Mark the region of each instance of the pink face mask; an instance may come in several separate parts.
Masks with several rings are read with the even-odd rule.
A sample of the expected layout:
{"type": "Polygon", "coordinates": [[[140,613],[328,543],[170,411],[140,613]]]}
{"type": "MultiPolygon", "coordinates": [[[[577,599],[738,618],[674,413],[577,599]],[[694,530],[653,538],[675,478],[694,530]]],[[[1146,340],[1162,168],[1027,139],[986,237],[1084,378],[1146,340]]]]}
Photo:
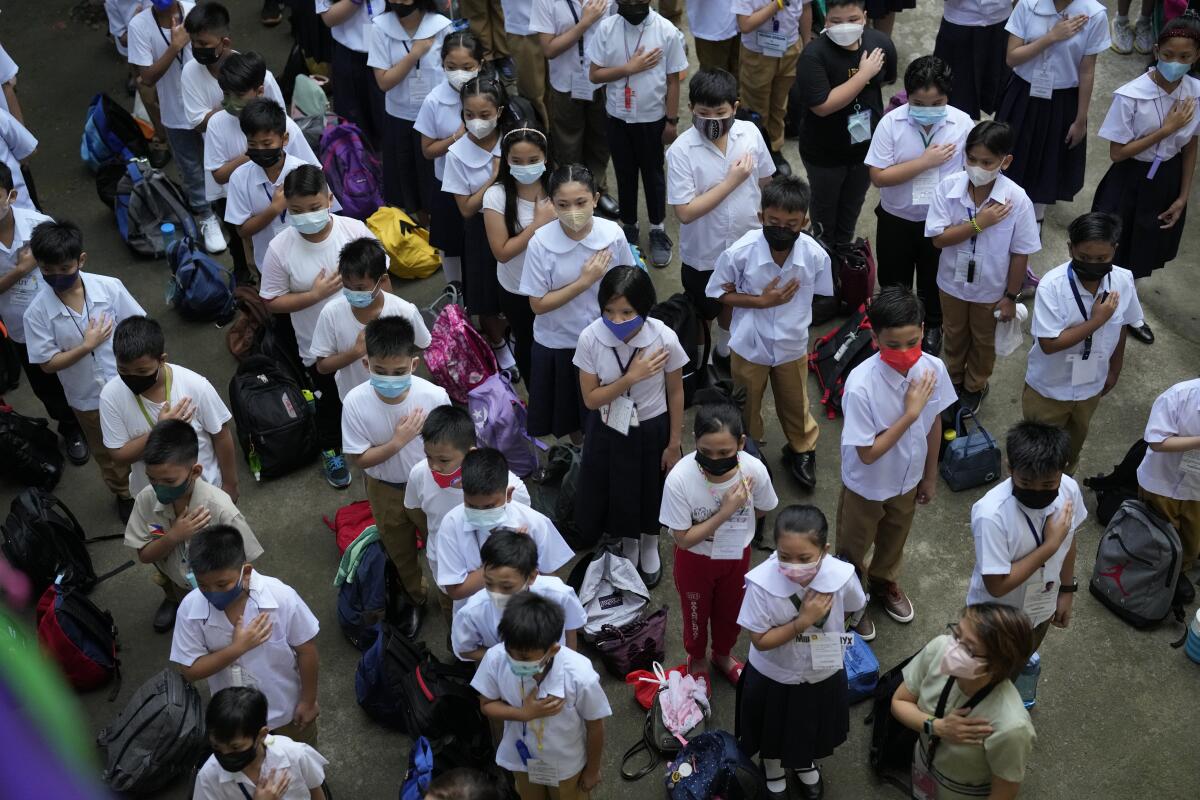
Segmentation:
{"type": "Polygon", "coordinates": [[[941,660],[939,669],[942,675],[969,680],[982,676],[986,671],[986,662],[978,657],[971,656],[961,642],[954,640],[947,648],[941,660]]]}
{"type": "Polygon", "coordinates": [[[781,573],[789,580],[801,585],[807,585],[816,576],[822,559],[810,563],[801,564],[778,562],[778,567],[781,573]]]}

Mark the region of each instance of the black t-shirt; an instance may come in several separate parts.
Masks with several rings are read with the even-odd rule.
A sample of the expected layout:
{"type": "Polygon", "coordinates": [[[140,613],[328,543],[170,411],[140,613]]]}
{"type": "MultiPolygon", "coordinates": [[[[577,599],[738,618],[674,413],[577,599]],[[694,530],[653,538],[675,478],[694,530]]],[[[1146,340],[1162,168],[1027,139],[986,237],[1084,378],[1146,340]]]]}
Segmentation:
{"type": "Polygon", "coordinates": [[[824,35],[814,38],[801,52],[797,68],[799,95],[804,105],[804,119],[799,151],[804,159],[823,166],[848,166],[863,163],[870,144],[869,139],[858,144],[851,144],[847,126],[849,116],[857,110],[870,110],[872,133],[883,115],[882,85],[897,78],[897,53],[890,36],[869,28],[864,30],[860,48],[852,51],[835,44],[824,35]],[[866,86],[853,102],[825,117],[814,114],[811,109],[824,103],[833,89],[849,80],[857,72],[863,52],[870,52],[876,48],[882,48],[885,55],[885,66],[866,86]]]}

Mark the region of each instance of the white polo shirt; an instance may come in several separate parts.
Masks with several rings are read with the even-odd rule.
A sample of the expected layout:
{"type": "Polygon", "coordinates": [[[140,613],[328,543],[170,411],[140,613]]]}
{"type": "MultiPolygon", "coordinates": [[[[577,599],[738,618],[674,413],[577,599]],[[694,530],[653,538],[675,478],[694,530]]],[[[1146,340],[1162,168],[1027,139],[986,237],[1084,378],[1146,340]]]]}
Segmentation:
{"type": "Polygon", "coordinates": [[[676,114],[676,109],[666,109],[667,76],[687,71],[688,65],[684,36],[676,27],[651,9],[646,19],[638,26],[629,25],[621,16],[609,16],[595,24],[596,35],[585,44],[585,54],[590,63],[602,67],[622,66],[630,60],[639,47],[647,52],[660,47],[663,51],[661,59],[655,67],[608,84],[606,95],[606,108],[608,115],[627,123],[650,123],[676,114]],[[631,92],[627,107],[627,87],[631,92]]]}
{"type": "MultiPolygon", "coordinates": [[[[997,224],[986,228],[979,234],[956,245],[941,249],[937,279],[939,288],[952,296],[968,302],[995,303],[1002,299],[1006,291],[1011,254],[1033,254],[1041,249],[1041,240],[1033,205],[1023,189],[1001,173],[994,182],[990,193],[982,207],[993,201],[1013,203],[1012,211],[997,224]],[[969,260],[975,261],[974,280],[969,282],[969,260]]],[[[930,202],[925,227],[925,236],[930,238],[940,235],[949,227],[965,222],[979,213],[967,189],[970,180],[963,170],[945,178],[938,186],[930,202]]]]}
{"type": "Polygon", "coordinates": [[[954,155],[945,163],[927,170],[909,181],[892,186],[879,187],[880,201],[884,210],[893,215],[912,222],[926,221],[930,202],[942,180],[963,170],[965,159],[965,141],[975,123],[966,113],[952,106],[946,105],[946,118],[927,131],[909,117],[909,107],[907,103],[883,115],[873,135],[864,163],[869,167],[884,169],[919,158],[931,145],[952,144],[957,148],[954,155]]]}
{"type": "MultiPolygon", "coordinates": [[[[211,438],[218,434],[233,416],[211,383],[202,375],[176,364],[167,364],[171,371],[171,389],[167,400],[176,408],[185,397],[191,400],[194,410],[190,423],[198,438],[198,461],[202,466],[204,479],[218,488],[224,481],[211,438]]],[[[137,438],[149,433],[160,417],[163,404],[133,394],[118,375],[109,381],[100,393],[100,417],[104,446],[111,450],[117,450],[137,438]]],[[[144,462],[140,459],[131,465],[129,492],[135,495],[149,485],[144,462]]]]}
{"type": "Polygon", "coordinates": [[[845,487],[868,500],[881,501],[905,494],[914,489],[923,477],[930,430],[940,413],[954,403],[957,397],[944,362],[924,352],[906,376],[884,363],[877,352],[853,370],[845,381],[843,400],[844,421],[841,439],[841,477],[845,487]],[[931,369],[937,377],[934,392],[915,423],[909,427],[894,445],[871,465],[863,464],[856,447],[873,445],[877,437],[898,421],[904,414],[906,393],[911,383],[918,380],[931,369]]]}
{"type": "Polygon", "coordinates": [[[0,109],[0,158],[11,170],[14,188],[19,193],[13,207],[35,210],[34,205],[26,187],[24,175],[21,170],[21,161],[32,155],[37,148],[38,141],[23,124],[7,111],[0,109]]]}
{"type": "Polygon", "coordinates": [[[760,296],[773,279],[778,279],[778,287],[797,279],[800,287],[791,300],[782,305],[764,309],[733,307],[729,347],[742,358],[759,365],[776,366],[806,358],[814,294],[832,296],[834,292],[831,264],[828,254],[811,236],[801,233],[783,267],[776,264],[761,229],[746,234],[721,255],[706,287],[706,294],[715,300],[725,294],[724,284],[733,283],[737,293],[760,296]]]}
{"type": "MultiPolygon", "coordinates": [[[[23,319],[24,314],[44,284],[40,271],[36,267],[6,291],[0,293],[0,315],[12,340],[21,343],[26,341],[23,319]]],[[[14,226],[13,239],[9,247],[0,242],[0,276],[6,275],[14,270],[22,252],[26,248],[33,229],[42,222],[53,221],[51,217],[30,209],[13,206],[11,210],[14,226]]]]}
{"type": "MultiPolygon", "coordinates": [[[[322,786],[325,780],[325,766],[329,763],[322,755],[310,746],[280,735],[268,735],[265,741],[266,750],[259,776],[271,773],[287,772],[290,779],[287,790],[280,796],[280,800],[310,800],[312,790],[322,786]]],[[[257,786],[241,771],[229,772],[222,768],[214,756],[209,757],[198,773],[196,779],[196,796],[208,800],[244,800],[247,795],[253,797],[257,786]]]]}
{"type": "MultiPolygon", "coordinates": [[[[211,201],[227,196],[227,186],[232,182],[232,177],[224,184],[218,183],[213,176],[213,172],[235,158],[244,155],[247,149],[247,140],[240,127],[239,119],[223,109],[216,112],[209,120],[204,133],[204,172],[206,199],[211,201]]],[[[321,166],[320,162],[296,122],[288,115],[286,122],[287,141],[284,145],[284,153],[294,157],[304,163],[321,166]]]]}
{"type": "Polygon", "coordinates": [[[493,159],[499,158],[501,149],[499,136],[491,152],[483,149],[468,136],[464,136],[452,145],[447,152],[444,173],[442,180],[442,190],[448,193],[465,197],[473,194],[485,185],[491,182],[493,174],[493,159]]]}
{"type": "Polygon", "coordinates": [[[617,339],[604,323],[603,318],[598,318],[586,327],[579,337],[573,360],[574,365],[584,372],[597,376],[601,385],[606,386],[620,379],[636,357],[663,349],[669,354],[665,367],[656,374],[633,385],[626,394],[634,403],[639,420],[650,420],[668,411],[666,392],[666,375],[687,365],[691,359],[680,344],[676,332],[659,320],[648,317],[633,338],[627,342],[617,339]]]}
{"type": "MultiPolygon", "coordinates": [[[[185,116],[191,127],[196,128],[203,122],[206,115],[222,106],[224,95],[217,78],[209,71],[208,67],[192,59],[183,65],[181,79],[182,98],[185,116]]],[[[280,88],[271,71],[266,70],[263,88],[264,92],[263,96],[274,101],[286,109],[284,98],[280,88]]]]}
{"type": "Polygon", "coordinates": [[[686,6],[689,28],[694,38],[715,42],[722,42],[739,35],[736,16],[728,0],[689,0],[686,6]]]}
{"type": "Polygon", "coordinates": [[[128,24],[132,17],[149,5],[148,0],[104,0],[104,5],[108,22],[108,30],[111,35],[118,54],[126,58],[128,53],[127,47],[121,44],[120,38],[127,33],[128,24]]]}
{"type": "MultiPolygon", "coordinates": [[[[127,317],[145,315],[145,311],[131,295],[120,280],[95,273],[80,271],[80,280],[84,281],[85,293],[83,313],[77,313],[62,302],[48,286],[43,286],[25,312],[23,319],[29,362],[35,365],[44,364],[56,355],[79,346],[90,321],[110,317],[114,327],[127,317]]],[[[117,375],[111,337],[70,366],[55,373],[61,382],[69,407],[79,411],[94,411],[99,409],[101,390],[106,383],[117,375]]]]}
{"type": "MultiPolygon", "coordinates": [[[[659,521],[671,531],[687,531],[692,527],[709,519],[719,510],[724,493],[744,477],[752,480],[752,489],[748,504],[733,515],[726,525],[736,525],[744,534],[743,550],[750,545],[754,534],[757,513],[769,511],[777,507],[779,501],[765,465],[758,459],[743,450],[738,452],[739,471],[730,480],[720,483],[711,483],[695,461],[695,451],[683,456],[670,471],[665,479],[659,521]]],[[[696,555],[711,556],[713,543],[710,538],[691,546],[688,552],[696,555]]]]}
{"type": "MultiPolygon", "coordinates": [[[[310,352],[314,359],[332,356],[351,350],[365,326],[354,316],[353,309],[342,293],[332,296],[322,307],[310,342],[310,352]]],[[[408,320],[412,326],[415,334],[414,341],[417,347],[423,349],[429,346],[431,338],[423,318],[415,305],[396,295],[381,289],[385,301],[378,317],[399,316],[408,320]]],[[[340,397],[343,401],[351,389],[369,380],[370,374],[366,366],[358,359],[337,370],[334,375],[340,397]]]]}
{"type": "MultiPolygon", "coordinates": [[[[135,15],[129,22],[127,30],[128,50],[128,61],[132,66],[145,67],[152,66],[169,48],[172,34],[171,27],[161,28],[153,14],[153,9],[148,2],[147,7],[135,15]]],[[[192,59],[190,41],[174,58],[166,71],[154,86],[159,102],[161,120],[164,127],[180,130],[191,130],[195,125],[190,124],[184,108],[181,82],[182,66],[192,59]]],[[[191,0],[179,0],[180,12],[178,19],[180,25],[195,5],[191,0]]]]}
{"type": "MultiPolygon", "coordinates": [[[[386,0],[362,0],[362,3],[353,3],[356,7],[347,20],[335,26],[330,27],[331,36],[335,41],[349,49],[364,54],[368,52],[368,39],[373,17],[385,14],[388,10],[386,0]]],[[[315,10],[317,14],[323,14],[338,0],[315,0],[315,10]]]]}
{"type": "MultiPolygon", "coordinates": [[[[1173,453],[1161,453],[1148,449],[1137,471],[1139,487],[1156,494],[1184,501],[1200,501],[1200,457],[1196,451],[1173,453]]],[[[1143,437],[1150,444],[1160,443],[1174,436],[1191,437],[1200,436],[1200,379],[1193,379],[1175,384],[1159,396],[1152,406],[1143,437]]]]}
{"type": "Polygon", "coordinates": [[[745,154],[754,158],[754,171],[711,211],[690,223],[680,223],[679,240],[682,263],[701,271],[711,270],[724,250],[748,232],[762,227],[757,215],[761,205],[760,180],[772,176],[776,169],[767,145],[755,125],[749,121],[735,120],[729,133],[724,153],[691,126],[682,132],[666,152],[667,188],[667,203],[673,206],[685,205],[726,179],[731,165],[745,154]]]}
{"type": "MultiPolygon", "coordinates": [[[[756,53],[779,57],[799,40],[799,21],[807,0],[790,0],[786,5],[755,30],[741,35],[741,43],[746,49],[756,53]]],[[[731,9],[734,15],[751,15],[760,9],[763,4],[760,0],[733,0],[731,9]]]]}
{"type": "MultiPolygon", "coordinates": [[[[498,281],[504,289],[513,294],[519,294],[521,279],[526,253],[522,251],[507,262],[497,260],[498,281]]],[[[488,188],[483,197],[482,212],[495,212],[504,220],[507,195],[503,184],[498,182],[488,188]]],[[[536,208],[534,202],[518,197],[516,203],[516,232],[519,233],[534,222],[536,208]]]]}
{"type": "Polygon", "coordinates": [[[433,39],[433,45],[418,61],[401,82],[385,92],[385,109],[391,116],[410,121],[415,120],[425,97],[445,79],[442,64],[442,42],[451,30],[450,20],[439,14],[426,12],[415,32],[410,35],[394,14],[381,14],[374,17],[367,39],[368,49],[368,66],[374,69],[389,70],[411,52],[413,42],[425,39],[433,39]]]}
{"type": "MultiPolygon", "coordinates": [[[[422,102],[414,123],[414,129],[420,134],[434,140],[446,139],[455,134],[463,125],[461,95],[444,79],[430,93],[422,102]]],[[[443,179],[446,155],[437,156],[434,162],[435,176],[439,181],[443,179]]]]}
{"type": "MultiPolygon", "coordinates": [[[[614,13],[616,5],[615,0],[609,0],[605,14],[584,32],[582,39],[549,61],[549,82],[556,92],[570,93],[576,75],[581,73],[586,81],[590,66],[585,55],[601,21],[614,13]]],[[[583,0],[533,0],[529,23],[529,32],[550,34],[556,36],[574,27],[582,17],[583,0]]],[[[599,85],[589,83],[593,92],[599,85]]]]}
{"type": "Polygon", "coordinates": [[[1118,345],[1125,326],[1135,324],[1144,318],[1137,294],[1132,273],[1124,268],[1114,266],[1111,273],[1102,281],[1095,297],[1069,275],[1067,262],[1051,270],[1043,276],[1036,295],[1030,330],[1034,340],[1028,355],[1026,383],[1044,397],[1064,401],[1089,399],[1102,391],[1109,369],[1109,360],[1118,345]],[[1089,317],[1098,295],[1105,291],[1117,291],[1120,295],[1117,311],[1093,336],[1089,361],[1095,361],[1090,380],[1075,383],[1075,360],[1081,360],[1087,343],[1081,342],[1065,350],[1048,355],[1042,351],[1038,338],[1055,338],[1067,329],[1083,323],[1084,319],[1072,290],[1072,282],[1089,317]]]}
{"type": "MultiPolygon", "coordinates": [[[[349,455],[359,455],[392,439],[396,426],[403,417],[416,410],[428,412],[437,407],[451,404],[444,389],[414,374],[408,393],[403,401],[396,404],[385,403],[368,381],[355,387],[344,398],[342,416],[343,451],[349,455]]],[[[366,474],[379,480],[394,484],[404,484],[415,464],[425,462],[423,438],[418,434],[398,452],[386,461],[365,469],[366,474]]]]}
{"type": "Polygon", "coordinates": [[[1075,480],[1064,473],[1061,480],[1058,497],[1045,509],[1030,509],[1023,506],[1013,497],[1011,477],[994,487],[972,506],[971,523],[976,558],[966,600],[967,604],[994,602],[1017,608],[1026,608],[1034,627],[1052,617],[1053,610],[1031,613],[1032,608],[1025,605],[1028,591],[1031,598],[1037,593],[1052,592],[1056,598],[1063,563],[1069,552],[1076,532],[1087,516],[1084,499],[1075,480]],[[1045,525],[1063,506],[1068,499],[1073,503],[1073,517],[1070,530],[1063,542],[1047,562],[1019,587],[1000,597],[991,596],[982,580],[984,575],[1010,575],[1013,565],[1033,552],[1044,540],[1045,525]]]}
{"type": "MultiPolygon", "coordinates": [[[[465,661],[464,654],[482,648],[487,649],[499,643],[498,627],[502,614],[497,608],[486,591],[473,594],[453,617],[451,632],[452,649],[456,656],[465,661]]],[[[539,574],[528,590],[552,601],[563,608],[565,619],[564,631],[558,642],[566,649],[565,632],[581,629],[587,623],[587,616],[574,589],[556,577],[539,574]]]]}
{"type": "Polygon", "coordinates": [[[531,33],[530,26],[531,0],[501,0],[501,8],[503,13],[505,34],[515,36],[524,36],[531,33]]]}
{"type": "MultiPolygon", "coordinates": [[[[584,264],[592,255],[607,248],[613,254],[609,268],[621,265],[634,266],[632,254],[620,226],[611,220],[594,217],[591,231],[580,241],[569,238],[560,223],[551,223],[543,226],[534,233],[527,248],[519,294],[541,298],[578,280],[584,264]]],[[[578,338],[584,328],[600,316],[597,282],[562,306],[534,317],[534,339],[544,347],[555,349],[575,349],[578,338]]]]}
{"type": "MultiPolygon", "coordinates": [[[[837,635],[845,632],[844,615],[855,613],[866,606],[866,597],[852,565],[827,554],[823,556],[817,573],[807,588],[803,587],[782,575],[776,553],[772,553],[768,558],[746,574],[745,592],[737,622],[745,630],[760,634],[793,621],[799,612],[790,598],[794,596],[802,600],[808,592],[832,594],[832,603],[824,627],[809,626],[802,635],[837,635]]],[[[812,654],[813,644],[795,639],[772,650],[760,650],[750,643],[749,660],[756,670],[772,680],[789,685],[820,682],[836,674],[838,669],[814,669],[812,654]]]]}
{"type": "Polygon", "coordinates": [[[532,678],[517,677],[511,670],[504,644],[497,644],[487,651],[470,685],[485,698],[497,699],[517,708],[522,706],[525,696],[536,687],[538,698],[557,697],[566,700],[560,713],[525,723],[505,721],[503,735],[496,753],[496,764],[512,772],[525,772],[526,768],[517,750],[516,741],[523,739],[531,757],[556,767],[559,782],[576,776],[586,765],[586,722],[611,717],[612,711],[597,674],[588,658],[568,648],[561,648],[555,655],[547,673],[539,684],[532,678]]]}
{"type": "Polygon", "coordinates": [[[1082,29],[1066,41],[1054,43],[1032,59],[1013,68],[1013,72],[1032,85],[1038,73],[1048,72],[1054,90],[1071,88],[1079,85],[1079,65],[1084,57],[1107,51],[1111,45],[1106,7],[1096,0],[1074,0],[1060,14],[1052,0],[1018,0],[1005,27],[1006,31],[1028,43],[1042,37],[1061,19],[1086,14],[1089,18],[1082,29]]]}
{"type": "Polygon", "coordinates": [[[943,14],[944,18],[950,23],[962,26],[977,27],[988,26],[1004,22],[1009,16],[1012,10],[1012,4],[1007,0],[945,0],[943,14]]]}
{"type": "MultiPolygon", "coordinates": [[[[1167,115],[1175,102],[1200,97],[1200,80],[1186,74],[1173,92],[1169,94],[1162,90],[1150,75],[1155,69],[1151,67],[1142,75],[1116,89],[1108,112],[1098,133],[1101,138],[1120,144],[1126,144],[1160,130],[1167,115]]],[[[1151,162],[1156,158],[1166,161],[1178,154],[1200,131],[1200,118],[1194,115],[1189,123],[1152,146],[1133,156],[1134,160],[1151,162]]]]}
{"type": "MultiPolygon", "coordinates": [[[[230,686],[250,686],[265,693],[268,703],[268,728],[275,729],[290,723],[300,699],[301,684],[295,648],[312,640],[319,633],[319,623],[298,593],[280,580],[260,574],[256,570],[251,572],[248,596],[242,615],[243,625],[249,624],[261,613],[267,613],[272,626],[269,640],[246,653],[207,679],[210,695],[230,686]]],[[[169,660],[188,668],[202,657],[219,651],[232,644],[234,628],[226,613],[213,607],[198,589],[194,589],[183,600],[178,609],[169,660]]]]}
{"type": "MultiPolygon", "coordinates": [[[[224,221],[234,225],[240,225],[269,206],[273,200],[276,188],[282,186],[288,174],[306,162],[293,155],[285,153],[283,167],[276,181],[271,181],[263,168],[252,162],[246,162],[234,170],[227,184],[227,202],[224,221]]],[[[277,234],[289,227],[286,209],[252,237],[255,262],[260,273],[264,267],[268,247],[277,234]]]]}

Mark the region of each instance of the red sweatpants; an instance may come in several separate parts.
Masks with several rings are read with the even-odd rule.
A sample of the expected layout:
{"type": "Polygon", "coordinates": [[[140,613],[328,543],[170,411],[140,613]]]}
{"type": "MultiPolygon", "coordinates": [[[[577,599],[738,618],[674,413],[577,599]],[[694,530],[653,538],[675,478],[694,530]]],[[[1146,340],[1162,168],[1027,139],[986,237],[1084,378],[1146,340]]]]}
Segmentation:
{"type": "Polygon", "coordinates": [[[740,627],[737,622],[744,593],[744,577],[749,568],[750,548],[746,548],[739,560],[716,560],[676,547],[674,565],[674,581],[681,600],[683,623],[683,641],[685,650],[692,659],[707,658],[709,627],[712,632],[712,653],[716,656],[728,656],[740,633],[740,627]]]}

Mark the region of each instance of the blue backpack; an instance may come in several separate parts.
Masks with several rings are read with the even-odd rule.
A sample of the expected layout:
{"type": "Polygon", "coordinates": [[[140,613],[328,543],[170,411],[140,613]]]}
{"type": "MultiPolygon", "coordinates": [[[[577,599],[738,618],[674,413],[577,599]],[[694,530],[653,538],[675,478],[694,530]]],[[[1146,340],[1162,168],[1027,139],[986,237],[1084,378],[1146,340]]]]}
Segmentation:
{"type": "Polygon", "coordinates": [[[409,765],[400,790],[400,800],[421,800],[424,796],[433,777],[434,757],[428,738],[420,736],[414,740],[409,759],[409,765]]]}
{"type": "Polygon", "coordinates": [[[168,264],[172,273],[171,283],[168,293],[168,301],[187,319],[198,321],[214,321],[222,325],[232,319],[235,309],[234,295],[235,281],[232,271],[227,269],[203,251],[192,238],[186,236],[171,243],[167,252],[168,264]]]}
{"type": "Polygon", "coordinates": [[[149,146],[138,122],[129,112],[103,92],[95,96],[90,104],[80,145],[80,157],[94,173],[103,165],[111,163],[125,163],[133,158],[149,158],[149,146]]]}
{"type": "Polygon", "coordinates": [[[873,697],[880,675],[880,665],[869,645],[857,633],[853,633],[853,642],[844,652],[844,662],[847,676],[849,700],[851,704],[873,697]]]}
{"type": "Polygon", "coordinates": [[[741,750],[733,736],[725,730],[704,732],[688,741],[667,769],[665,783],[670,800],[712,800],[717,797],[727,800],[753,800],[766,797],[766,786],[760,770],[741,750]],[[690,766],[690,770],[680,771],[680,765],[686,763],[690,766]]]}
{"type": "Polygon", "coordinates": [[[381,544],[377,541],[366,546],[352,578],[342,583],[337,598],[337,617],[343,632],[351,643],[360,651],[367,651],[375,642],[378,635],[378,625],[387,615],[389,592],[389,560],[381,544]]]}

